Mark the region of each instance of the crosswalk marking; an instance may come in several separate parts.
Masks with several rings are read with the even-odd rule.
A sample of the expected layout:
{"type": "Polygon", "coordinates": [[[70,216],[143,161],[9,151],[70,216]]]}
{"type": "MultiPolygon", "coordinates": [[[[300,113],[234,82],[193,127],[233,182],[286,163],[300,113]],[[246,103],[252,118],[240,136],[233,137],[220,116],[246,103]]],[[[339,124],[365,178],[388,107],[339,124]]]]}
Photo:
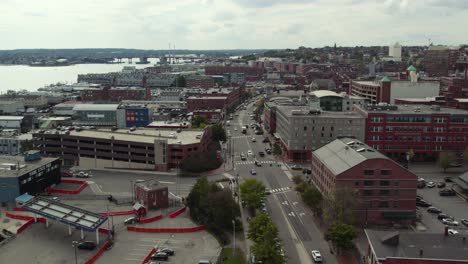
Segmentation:
{"type": "Polygon", "coordinates": [[[270,189],[270,192],[273,193],[285,192],[290,190],[290,187],[282,187],[280,188],[270,189]]]}
{"type": "MultiPolygon", "coordinates": [[[[253,161],[239,161],[241,162],[236,162],[236,165],[250,165],[256,163],[253,161]]],[[[268,160],[269,161],[259,161],[260,164],[272,164],[276,163],[276,161],[272,161],[268,160]]]]}

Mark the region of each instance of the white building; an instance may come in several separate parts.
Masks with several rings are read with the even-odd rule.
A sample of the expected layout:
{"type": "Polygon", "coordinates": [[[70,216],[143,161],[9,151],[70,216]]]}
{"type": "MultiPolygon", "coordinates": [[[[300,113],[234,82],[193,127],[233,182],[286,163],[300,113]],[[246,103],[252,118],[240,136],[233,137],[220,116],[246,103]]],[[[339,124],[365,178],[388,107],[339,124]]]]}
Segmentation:
{"type": "Polygon", "coordinates": [[[20,113],[24,112],[25,108],[24,103],[21,101],[10,101],[4,100],[6,101],[0,101],[0,113],[5,114],[13,114],[20,113]]]}
{"type": "Polygon", "coordinates": [[[24,141],[32,140],[32,135],[31,133],[19,135],[19,136],[15,133],[17,132],[12,132],[4,131],[0,136],[0,154],[3,155],[10,155],[15,156],[23,152],[21,143],[24,141]]]}
{"type": "Polygon", "coordinates": [[[14,129],[19,130],[21,129],[21,125],[24,118],[23,116],[0,116],[0,128],[5,129],[14,129]]]}
{"type": "Polygon", "coordinates": [[[401,61],[401,59],[402,47],[400,43],[396,42],[395,44],[389,46],[389,57],[393,58],[394,61],[401,61]]]}

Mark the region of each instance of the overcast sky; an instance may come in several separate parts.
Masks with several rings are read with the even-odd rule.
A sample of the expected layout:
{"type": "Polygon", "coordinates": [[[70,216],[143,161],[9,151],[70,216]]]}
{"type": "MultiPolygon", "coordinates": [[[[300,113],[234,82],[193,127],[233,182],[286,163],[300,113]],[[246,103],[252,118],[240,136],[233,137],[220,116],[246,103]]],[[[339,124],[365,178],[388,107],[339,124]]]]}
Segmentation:
{"type": "Polygon", "coordinates": [[[0,49],[35,48],[122,48],[167,49],[170,43],[181,49],[224,49],[247,48],[296,48],[300,46],[314,47],[331,46],[336,42],[338,46],[375,45],[386,45],[398,41],[404,45],[426,45],[431,38],[434,43],[453,44],[468,43],[468,0],[0,0],[0,49]]]}

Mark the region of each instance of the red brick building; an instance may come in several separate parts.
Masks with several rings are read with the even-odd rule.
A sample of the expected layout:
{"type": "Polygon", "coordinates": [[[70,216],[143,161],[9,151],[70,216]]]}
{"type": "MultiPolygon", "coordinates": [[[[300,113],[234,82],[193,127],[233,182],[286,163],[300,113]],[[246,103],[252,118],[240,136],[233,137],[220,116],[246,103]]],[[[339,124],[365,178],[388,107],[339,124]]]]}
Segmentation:
{"type": "Polygon", "coordinates": [[[224,112],[220,109],[211,109],[207,110],[195,110],[192,112],[194,117],[201,116],[205,118],[208,122],[212,123],[216,123],[224,119],[224,112]]]}
{"type": "Polygon", "coordinates": [[[119,102],[122,100],[151,100],[151,91],[149,88],[131,87],[105,87],[103,88],[95,88],[81,91],[81,97],[82,101],[108,101],[119,102]]]}
{"type": "Polygon", "coordinates": [[[424,59],[424,63],[427,73],[431,76],[436,76],[440,77],[443,76],[447,76],[450,72],[455,71],[456,63],[462,53],[459,47],[435,46],[431,46],[425,53],[424,59]]]}
{"type": "Polygon", "coordinates": [[[211,88],[215,86],[215,82],[213,78],[209,76],[196,75],[194,76],[188,76],[186,79],[186,87],[191,88],[199,87],[200,88],[211,88]]]}
{"type": "Polygon", "coordinates": [[[365,229],[365,233],[367,238],[367,246],[363,261],[364,264],[464,264],[468,263],[468,252],[464,235],[450,235],[446,234],[442,231],[439,233],[413,232],[381,231],[365,229]]]}
{"type": "Polygon", "coordinates": [[[356,96],[364,97],[374,104],[382,102],[390,103],[391,90],[391,81],[386,77],[380,81],[376,82],[372,81],[357,81],[351,80],[350,86],[348,94],[356,96]]]}
{"type": "Polygon", "coordinates": [[[205,75],[223,75],[227,73],[244,73],[247,80],[249,76],[250,77],[261,78],[262,74],[263,76],[264,71],[263,69],[246,66],[227,66],[216,65],[212,66],[206,66],[205,69],[205,75]]]}
{"type": "Polygon", "coordinates": [[[167,208],[169,205],[169,194],[168,187],[161,185],[158,181],[154,180],[150,180],[142,182],[135,183],[134,188],[134,196],[136,201],[143,205],[149,210],[155,210],[163,208],[167,208]]]}
{"type": "Polygon", "coordinates": [[[227,97],[188,97],[186,101],[187,101],[187,110],[188,112],[192,112],[198,110],[209,110],[220,109],[227,110],[227,97]]]}
{"type": "Polygon", "coordinates": [[[328,195],[341,188],[351,188],[357,190],[359,203],[356,212],[356,217],[360,223],[385,224],[396,222],[412,223],[416,216],[416,204],[417,176],[397,163],[358,140],[349,138],[337,139],[318,149],[312,153],[312,181],[323,195],[328,195]]]}
{"type": "Polygon", "coordinates": [[[356,111],[362,113],[366,118],[366,129],[365,142],[369,145],[392,158],[402,160],[406,160],[406,153],[412,149],[414,155],[413,160],[436,160],[440,152],[445,151],[451,152],[461,157],[463,152],[468,148],[468,111],[460,109],[444,108],[438,106],[420,105],[377,105],[368,107],[355,106],[356,111]]]}

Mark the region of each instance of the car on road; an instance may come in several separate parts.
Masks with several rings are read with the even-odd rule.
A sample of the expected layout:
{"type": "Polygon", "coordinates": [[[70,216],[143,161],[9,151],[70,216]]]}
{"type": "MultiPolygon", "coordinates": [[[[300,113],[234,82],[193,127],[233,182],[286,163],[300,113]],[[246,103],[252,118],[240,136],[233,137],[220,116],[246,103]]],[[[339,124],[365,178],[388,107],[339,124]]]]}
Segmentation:
{"type": "Polygon", "coordinates": [[[261,163],[259,161],[255,160],[254,163],[256,166],[261,167],[261,163]]]}
{"type": "Polygon", "coordinates": [[[301,169],[303,168],[298,165],[292,165],[291,168],[293,170],[303,170],[301,169]]]}
{"type": "Polygon", "coordinates": [[[453,217],[449,216],[448,215],[444,213],[440,213],[437,218],[439,219],[437,220],[441,220],[448,219],[454,220],[453,217]]]}
{"type": "Polygon", "coordinates": [[[150,258],[150,260],[160,260],[167,261],[169,256],[168,255],[167,253],[161,252],[157,252],[153,254],[150,258]]]}
{"type": "Polygon", "coordinates": [[[422,199],[416,201],[416,205],[422,207],[430,207],[432,204],[422,199]]]}
{"type": "Polygon", "coordinates": [[[435,207],[432,206],[428,208],[427,211],[427,212],[432,213],[438,214],[442,212],[441,210],[435,207]]]}
{"type": "Polygon", "coordinates": [[[251,169],[250,172],[251,175],[256,175],[257,173],[255,169],[251,169]]]}
{"type": "Polygon", "coordinates": [[[267,143],[271,141],[270,140],[268,137],[265,137],[262,141],[263,143],[267,143]]]}
{"type": "Polygon", "coordinates": [[[440,196],[455,196],[456,194],[456,192],[454,190],[450,189],[442,189],[444,190],[440,190],[439,193],[440,196]]]}
{"type": "Polygon", "coordinates": [[[442,223],[449,226],[458,226],[459,224],[459,222],[448,218],[444,218],[446,219],[442,219],[442,223]]]}
{"type": "MultiPolygon", "coordinates": [[[[265,190],[265,194],[268,195],[272,194],[271,190],[265,190]]],[[[468,221],[468,220],[467,219],[467,221],[468,221]]]]}
{"type": "Polygon", "coordinates": [[[302,172],[304,173],[302,174],[311,174],[311,170],[306,168],[304,168],[302,172]]]}
{"type": "Polygon", "coordinates": [[[262,151],[259,151],[258,153],[260,157],[264,157],[265,155],[266,154],[262,151]]]}
{"type": "Polygon", "coordinates": [[[244,153],[241,153],[240,156],[241,160],[246,160],[246,157],[244,153]]]}
{"type": "Polygon", "coordinates": [[[460,223],[461,222],[465,227],[468,227],[468,219],[461,219],[460,223]]]}
{"type": "Polygon", "coordinates": [[[250,150],[248,150],[247,154],[248,156],[252,156],[253,154],[254,153],[250,150]]]}
{"type": "Polygon", "coordinates": [[[321,251],[316,250],[312,250],[311,253],[313,259],[315,263],[322,263],[323,259],[322,260],[322,256],[320,252],[321,251]]]}
{"type": "Polygon", "coordinates": [[[161,252],[165,253],[170,256],[174,256],[175,254],[175,250],[168,248],[164,248],[162,249],[157,251],[157,252],[161,252]]]}
{"type": "Polygon", "coordinates": [[[54,201],[60,202],[59,201],[61,200],[57,197],[54,197],[50,198],[54,201]]]}
{"type": "Polygon", "coordinates": [[[128,218],[124,220],[124,224],[126,225],[130,225],[138,223],[139,221],[137,217],[133,216],[133,217],[128,218]]]}
{"type": "Polygon", "coordinates": [[[453,229],[448,229],[448,234],[450,235],[459,234],[459,232],[457,230],[453,229]]]}
{"type": "Polygon", "coordinates": [[[452,178],[450,176],[446,176],[445,178],[444,176],[444,181],[447,182],[452,182],[452,178]]]}
{"type": "Polygon", "coordinates": [[[444,182],[438,182],[437,184],[437,188],[444,188],[446,185],[446,183],[444,182]]]}
{"type": "Polygon", "coordinates": [[[91,241],[85,241],[78,243],[77,247],[78,249],[89,250],[94,250],[96,247],[97,246],[95,242],[91,241]]]}
{"type": "Polygon", "coordinates": [[[256,138],[253,137],[251,140],[253,141],[251,142],[256,142],[256,138]]]}
{"type": "Polygon", "coordinates": [[[427,183],[427,187],[429,188],[433,188],[437,185],[433,182],[431,181],[427,183]]]}
{"type": "Polygon", "coordinates": [[[417,188],[421,189],[426,187],[426,185],[425,181],[418,181],[417,186],[417,188]]]}
{"type": "Polygon", "coordinates": [[[267,154],[271,154],[272,152],[270,148],[266,148],[265,151],[267,154]]]}
{"type": "Polygon", "coordinates": [[[78,172],[80,173],[75,174],[75,177],[78,178],[90,178],[91,176],[91,174],[83,171],[78,172]]]}

